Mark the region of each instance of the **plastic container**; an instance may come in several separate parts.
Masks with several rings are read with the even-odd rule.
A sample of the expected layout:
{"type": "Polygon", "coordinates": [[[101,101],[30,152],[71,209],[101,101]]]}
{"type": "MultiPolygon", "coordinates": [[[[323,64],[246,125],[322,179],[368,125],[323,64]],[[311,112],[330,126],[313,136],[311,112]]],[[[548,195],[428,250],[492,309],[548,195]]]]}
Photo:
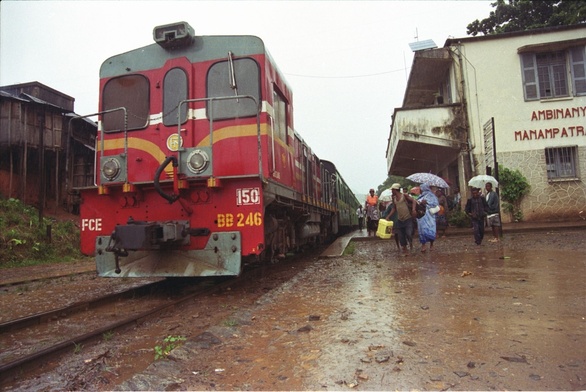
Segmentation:
{"type": "Polygon", "coordinates": [[[389,221],[384,219],[380,219],[378,223],[378,228],[376,233],[377,237],[381,238],[382,239],[390,239],[392,236],[393,221],[389,221]]]}

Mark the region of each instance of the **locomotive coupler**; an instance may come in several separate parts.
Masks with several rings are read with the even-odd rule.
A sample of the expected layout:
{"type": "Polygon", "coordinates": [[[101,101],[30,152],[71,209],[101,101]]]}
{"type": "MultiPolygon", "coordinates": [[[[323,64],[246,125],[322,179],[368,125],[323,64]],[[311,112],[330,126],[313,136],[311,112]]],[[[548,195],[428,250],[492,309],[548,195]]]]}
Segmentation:
{"type": "Polygon", "coordinates": [[[117,225],[111,235],[109,241],[106,251],[114,253],[116,262],[116,273],[120,273],[119,261],[119,257],[128,257],[128,251],[149,250],[157,250],[163,248],[176,248],[176,247],[189,244],[190,238],[190,229],[188,221],[172,221],[158,222],[136,221],[130,216],[126,225],[117,225]]]}

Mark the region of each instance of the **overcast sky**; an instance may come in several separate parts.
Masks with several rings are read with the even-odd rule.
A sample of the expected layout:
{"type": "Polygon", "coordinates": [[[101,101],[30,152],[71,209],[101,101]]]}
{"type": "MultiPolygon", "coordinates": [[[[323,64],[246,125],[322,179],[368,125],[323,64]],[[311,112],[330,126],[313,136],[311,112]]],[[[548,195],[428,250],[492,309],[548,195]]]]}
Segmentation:
{"type": "Polygon", "coordinates": [[[371,186],[375,188],[386,180],[386,150],[393,110],[401,105],[413,56],[408,44],[420,40],[432,39],[440,48],[448,37],[466,37],[466,26],[474,20],[486,18],[493,9],[487,1],[209,1],[17,1],[5,0],[0,2],[0,86],[37,81],[75,98],[75,113],[90,114],[98,111],[99,67],[108,57],[153,43],[152,30],[154,26],[183,20],[189,23],[198,35],[255,35],[261,37],[293,90],[295,128],[320,158],[333,161],[350,187],[357,193],[365,194],[371,186]]]}

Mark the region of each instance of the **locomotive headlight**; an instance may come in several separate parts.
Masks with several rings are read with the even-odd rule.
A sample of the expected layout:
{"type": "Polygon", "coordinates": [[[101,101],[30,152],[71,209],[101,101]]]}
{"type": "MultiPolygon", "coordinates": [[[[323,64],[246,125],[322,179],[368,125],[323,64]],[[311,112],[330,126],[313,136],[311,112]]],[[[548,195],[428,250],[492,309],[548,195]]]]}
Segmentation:
{"type": "Polygon", "coordinates": [[[203,172],[206,168],[209,162],[209,158],[206,152],[198,149],[196,149],[189,154],[187,161],[187,165],[190,171],[196,174],[203,172]]]}
{"type": "Polygon", "coordinates": [[[112,158],[107,160],[106,160],[102,167],[102,172],[104,177],[111,181],[113,180],[119,175],[120,171],[120,163],[118,159],[112,158]]]}

